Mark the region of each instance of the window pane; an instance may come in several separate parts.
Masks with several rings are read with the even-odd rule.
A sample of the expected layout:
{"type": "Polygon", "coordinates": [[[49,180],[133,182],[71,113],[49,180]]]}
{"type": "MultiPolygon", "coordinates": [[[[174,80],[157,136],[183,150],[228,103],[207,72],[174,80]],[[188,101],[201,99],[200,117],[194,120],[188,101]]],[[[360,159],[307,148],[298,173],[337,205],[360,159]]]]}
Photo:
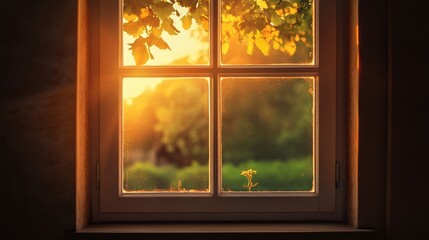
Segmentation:
{"type": "Polygon", "coordinates": [[[209,65],[209,0],[200,0],[188,1],[184,0],[172,1],[124,0],[123,13],[123,23],[122,27],[123,31],[123,66],[149,65],[153,66],[178,65],[209,65]]]}
{"type": "Polygon", "coordinates": [[[123,78],[123,124],[122,135],[123,191],[128,192],[196,192],[209,191],[209,123],[208,78],[123,78]]]}
{"type": "Polygon", "coordinates": [[[221,0],[221,64],[314,64],[313,29],[314,24],[313,15],[313,0],[246,0],[242,1],[228,0],[221,0]]]}
{"type": "Polygon", "coordinates": [[[222,123],[222,190],[226,192],[241,191],[313,191],[314,187],[313,181],[314,177],[313,146],[314,99],[313,95],[314,83],[314,78],[307,77],[299,78],[280,78],[268,77],[254,78],[244,77],[236,78],[228,77],[221,79],[222,123]]]}

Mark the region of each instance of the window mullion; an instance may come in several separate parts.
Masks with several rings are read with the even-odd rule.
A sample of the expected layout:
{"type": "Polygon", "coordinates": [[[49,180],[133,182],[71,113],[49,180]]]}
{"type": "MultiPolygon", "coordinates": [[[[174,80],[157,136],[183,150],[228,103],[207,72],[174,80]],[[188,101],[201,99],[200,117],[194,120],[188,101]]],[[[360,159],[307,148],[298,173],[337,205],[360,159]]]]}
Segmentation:
{"type": "Polygon", "coordinates": [[[219,11],[220,7],[220,1],[210,1],[212,11],[211,12],[211,29],[211,53],[210,51],[211,56],[212,78],[211,77],[212,87],[212,98],[213,103],[211,104],[213,116],[211,123],[214,124],[209,128],[212,132],[212,137],[213,143],[209,146],[213,148],[212,150],[212,163],[213,171],[211,172],[213,181],[211,184],[213,188],[213,195],[218,196],[221,188],[220,183],[220,172],[219,168],[220,164],[220,153],[221,155],[219,140],[218,142],[220,130],[218,130],[220,126],[219,123],[219,119],[220,115],[219,110],[219,80],[218,73],[220,64],[218,47],[219,45],[219,29],[220,15],[219,11]]]}

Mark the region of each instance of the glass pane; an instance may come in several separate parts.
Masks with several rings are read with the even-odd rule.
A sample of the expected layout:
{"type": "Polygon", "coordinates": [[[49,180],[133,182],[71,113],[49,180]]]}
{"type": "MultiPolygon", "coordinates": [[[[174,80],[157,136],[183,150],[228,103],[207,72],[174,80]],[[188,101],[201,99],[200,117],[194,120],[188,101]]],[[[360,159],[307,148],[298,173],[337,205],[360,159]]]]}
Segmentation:
{"type": "Polygon", "coordinates": [[[314,78],[307,77],[299,78],[244,78],[228,78],[221,79],[222,122],[222,188],[223,192],[247,191],[257,192],[272,191],[314,191],[313,133],[314,111],[314,99],[313,95],[314,83],[314,78]]]}
{"type": "Polygon", "coordinates": [[[191,0],[163,1],[133,0],[124,0],[123,13],[123,22],[122,26],[123,32],[123,66],[149,65],[153,66],[178,65],[209,65],[209,0],[191,0]]]}
{"type": "Polygon", "coordinates": [[[313,0],[247,0],[243,1],[229,0],[221,0],[221,64],[314,64],[314,46],[313,42],[314,36],[313,30],[314,24],[313,14],[314,10],[314,5],[313,0]]]}
{"type": "Polygon", "coordinates": [[[123,78],[123,121],[122,138],[123,188],[124,192],[153,192],[157,193],[168,192],[209,192],[209,121],[208,78],[123,78]]]}

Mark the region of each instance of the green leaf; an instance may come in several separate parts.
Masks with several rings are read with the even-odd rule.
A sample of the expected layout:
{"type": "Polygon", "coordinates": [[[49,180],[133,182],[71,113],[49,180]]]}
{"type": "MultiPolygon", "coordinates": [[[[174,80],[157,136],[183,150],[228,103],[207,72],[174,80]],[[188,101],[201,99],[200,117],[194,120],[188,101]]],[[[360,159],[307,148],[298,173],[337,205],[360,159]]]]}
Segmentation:
{"type": "Polygon", "coordinates": [[[166,20],[165,18],[161,25],[163,30],[164,30],[170,34],[171,35],[176,35],[181,32],[175,27],[173,23],[174,23],[172,19],[171,18],[167,18],[166,20]]]}
{"type": "Polygon", "coordinates": [[[146,40],[140,36],[140,37],[135,40],[134,43],[130,44],[132,46],[128,49],[131,50],[132,50],[132,54],[136,63],[136,65],[143,65],[148,61],[149,57],[148,46],[147,48],[146,40]]]}
{"type": "Polygon", "coordinates": [[[142,22],[128,22],[123,24],[123,31],[124,31],[135,38],[139,36],[139,35],[143,33],[143,27],[141,23],[142,22]]]}
{"type": "Polygon", "coordinates": [[[192,23],[192,17],[189,15],[184,16],[181,20],[182,20],[182,25],[183,29],[187,30],[191,27],[192,23]]]}
{"type": "Polygon", "coordinates": [[[296,23],[297,21],[296,22],[296,18],[295,14],[289,14],[288,16],[287,14],[286,21],[287,23],[292,25],[296,23]]]}
{"type": "Polygon", "coordinates": [[[271,18],[271,22],[273,26],[278,26],[282,24],[283,23],[283,19],[279,16],[277,14],[273,14],[271,18]]]}
{"type": "Polygon", "coordinates": [[[156,4],[154,4],[152,5],[152,9],[157,16],[161,19],[165,19],[169,17],[175,10],[172,3],[166,2],[160,2],[156,4]]]}

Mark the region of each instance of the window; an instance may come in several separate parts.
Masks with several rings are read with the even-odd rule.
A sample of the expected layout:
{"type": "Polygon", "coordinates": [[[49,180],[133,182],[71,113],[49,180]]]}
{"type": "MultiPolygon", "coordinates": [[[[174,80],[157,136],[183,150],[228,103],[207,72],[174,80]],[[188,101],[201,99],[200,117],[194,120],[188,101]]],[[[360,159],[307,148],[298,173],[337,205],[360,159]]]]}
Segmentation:
{"type": "Polygon", "coordinates": [[[99,63],[92,65],[99,70],[99,126],[97,143],[99,155],[96,159],[100,181],[97,197],[93,197],[93,214],[95,221],[214,220],[337,220],[343,219],[342,202],[343,189],[338,184],[338,137],[342,130],[337,128],[338,112],[337,96],[338,72],[342,65],[337,56],[337,1],[283,0],[210,1],[204,0],[153,1],[139,0],[105,0],[99,4],[99,63]]]}

